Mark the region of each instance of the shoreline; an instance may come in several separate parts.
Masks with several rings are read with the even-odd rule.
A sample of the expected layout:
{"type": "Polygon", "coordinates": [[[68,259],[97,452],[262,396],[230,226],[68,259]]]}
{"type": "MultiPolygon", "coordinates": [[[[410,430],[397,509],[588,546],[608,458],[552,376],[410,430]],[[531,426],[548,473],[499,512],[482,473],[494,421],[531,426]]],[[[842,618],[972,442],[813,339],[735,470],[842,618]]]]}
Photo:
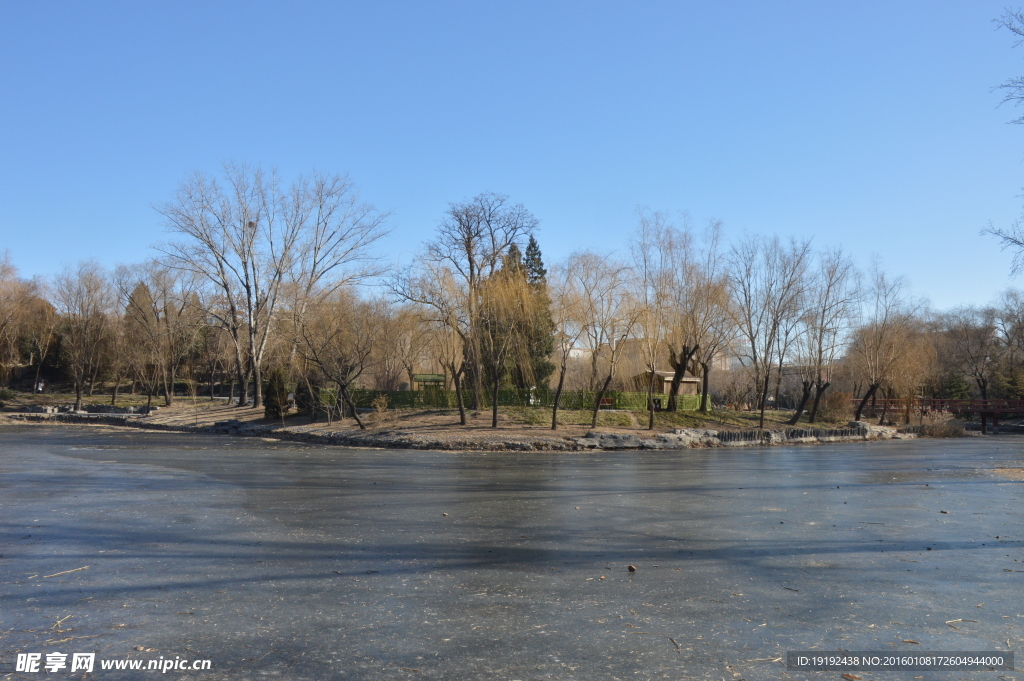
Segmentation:
{"type": "Polygon", "coordinates": [[[678,450],[693,448],[764,446],[914,439],[919,436],[913,432],[901,432],[895,427],[871,425],[864,422],[850,422],[846,428],[796,428],[753,430],[718,430],[702,428],[684,428],[647,437],[631,434],[591,431],[582,437],[542,435],[503,437],[498,434],[481,440],[463,439],[437,439],[419,436],[401,429],[393,430],[347,432],[328,431],[313,424],[306,426],[229,422],[198,426],[157,422],[141,415],[53,413],[15,413],[1,415],[9,422],[19,422],[109,426],[174,432],[229,435],[237,437],[253,437],[358,448],[458,451],[570,451],[678,450]]]}

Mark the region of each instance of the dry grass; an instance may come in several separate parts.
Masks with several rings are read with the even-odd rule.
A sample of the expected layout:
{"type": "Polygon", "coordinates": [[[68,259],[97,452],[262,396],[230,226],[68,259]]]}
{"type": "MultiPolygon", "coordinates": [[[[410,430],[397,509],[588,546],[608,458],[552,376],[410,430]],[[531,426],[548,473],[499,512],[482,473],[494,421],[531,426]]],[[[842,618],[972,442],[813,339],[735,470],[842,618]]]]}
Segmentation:
{"type": "Polygon", "coordinates": [[[921,434],[926,437],[939,438],[964,437],[966,433],[962,422],[957,421],[953,419],[952,415],[942,412],[932,412],[923,416],[921,434]]]}
{"type": "MultiPolygon", "coordinates": [[[[438,440],[467,441],[547,437],[564,438],[580,437],[589,432],[592,413],[588,410],[559,410],[559,430],[550,430],[550,408],[530,407],[502,407],[499,413],[498,429],[492,429],[490,411],[469,412],[467,426],[459,426],[457,410],[431,409],[414,410],[390,408],[385,400],[375,404],[364,420],[376,432],[402,432],[413,436],[438,440]]],[[[282,421],[263,419],[263,410],[226,405],[225,400],[193,399],[179,396],[172,407],[162,407],[162,400],[153,400],[161,409],[146,420],[173,425],[209,427],[226,421],[282,426],[294,430],[356,431],[358,427],[352,418],[336,420],[329,426],[322,420],[311,424],[308,415],[290,415],[282,421]]],[[[648,414],[644,411],[637,412],[609,410],[599,413],[598,430],[603,432],[645,434],[671,431],[678,428],[707,428],[719,430],[756,429],[759,415],[755,412],[720,411],[703,414],[696,412],[656,412],[654,431],[647,430],[648,414]]],[[[74,397],[65,393],[37,395],[18,394],[6,410],[11,411],[33,404],[69,404],[74,397]]],[[[768,411],[765,415],[765,428],[782,428],[793,413],[785,411],[768,411]]],[[[145,404],[146,397],[126,395],[118,399],[118,406],[145,404]]],[[[110,404],[108,393],[83,399],[86,404],[110,404]]],[[[818,427],[831,427],[838,424],[818,421],[818,427]]]]}
{"type": "Polygon", "coordinates": [[[942,424],[926,425],[922,426],[921,435],[925,437],[936,438],[957,438],[966,436],[966,432],[964,426],[958,423],[947,422],[942,424]]]}

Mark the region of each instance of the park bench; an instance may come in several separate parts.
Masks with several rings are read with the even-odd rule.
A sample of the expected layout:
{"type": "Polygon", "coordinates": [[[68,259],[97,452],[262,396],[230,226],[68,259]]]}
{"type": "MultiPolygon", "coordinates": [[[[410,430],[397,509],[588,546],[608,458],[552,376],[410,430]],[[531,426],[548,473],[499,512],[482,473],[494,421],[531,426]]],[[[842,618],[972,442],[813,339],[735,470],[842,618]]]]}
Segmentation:
{"type": "Polygon", "coordinates": [[[600,401],[600,408],[615,408],[615,398],[602,398],[600,401]]]}

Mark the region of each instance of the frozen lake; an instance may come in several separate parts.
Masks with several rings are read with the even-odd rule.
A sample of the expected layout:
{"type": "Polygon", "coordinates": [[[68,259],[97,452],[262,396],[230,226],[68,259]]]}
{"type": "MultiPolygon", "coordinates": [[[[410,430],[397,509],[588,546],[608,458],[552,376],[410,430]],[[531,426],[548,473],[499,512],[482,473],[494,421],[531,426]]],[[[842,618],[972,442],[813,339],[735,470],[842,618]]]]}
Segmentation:
{"type": "MultiPolygon", "coordinates": [[[[704,679],[810,678],[778,661],[789,650],[1008,650],[1024,641],[1024,483],[1018,469],[1024,467],[1024,439],[1016,436],[682,452],[482,453],[353,450],[246,439],[65,427],[28,426],[0,429],[0,678],[9,679],[18,652],[94,652],[98,659],[210,659],[210,672],[167,672],[179,679],[704,679]]],[[[139,678],[138,673],[96,670],[95,679],[139,678]]],[[[1007,672],[971,672],[969,679],[1006,677],[1007,672]]],[[[926,673],[885,673],[894,680],[926,673]]]]}

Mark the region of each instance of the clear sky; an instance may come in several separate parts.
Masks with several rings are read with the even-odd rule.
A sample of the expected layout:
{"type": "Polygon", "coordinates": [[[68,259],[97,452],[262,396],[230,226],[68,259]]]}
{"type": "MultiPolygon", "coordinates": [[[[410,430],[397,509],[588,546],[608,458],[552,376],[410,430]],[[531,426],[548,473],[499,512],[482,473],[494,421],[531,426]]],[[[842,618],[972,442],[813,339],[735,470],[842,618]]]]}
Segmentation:
{"type": "Polygon", "coordinates": [[[48,275],[87,256],[107,265],[144,259],[165,235],[152,205],[167,201],[189,170],[216,171],[225,159],[277,167],[285,177],[313,169],[350,173],[367,201],[393,212],[387,255],[408,261],[451,203],[493,190],[524,204],[541,220],[540,245],[549,263],[580,247],[622,248],[636,223],[636,208],[690,212],[696,224],[718,217],[732,235],[750,232],[814,237],[817,246],[843,246],[864,265],[878,252],[887,270],[904,276],[937,307],[986,302],[1009,284],[1009,256],[978,231],[987,225],[1007,226],[1021,214],[1024,179],[1024,126],[1006,125],[1024,112],[1004,105],[992,87],[1024,71],[1024,47],[1012,49],[1012,36],[991,22],[1003,13],[1003,1],[921,2],[440,2],[65,2],[0,0],[0,249],[8,249],[23,275],[48,275]]]}

